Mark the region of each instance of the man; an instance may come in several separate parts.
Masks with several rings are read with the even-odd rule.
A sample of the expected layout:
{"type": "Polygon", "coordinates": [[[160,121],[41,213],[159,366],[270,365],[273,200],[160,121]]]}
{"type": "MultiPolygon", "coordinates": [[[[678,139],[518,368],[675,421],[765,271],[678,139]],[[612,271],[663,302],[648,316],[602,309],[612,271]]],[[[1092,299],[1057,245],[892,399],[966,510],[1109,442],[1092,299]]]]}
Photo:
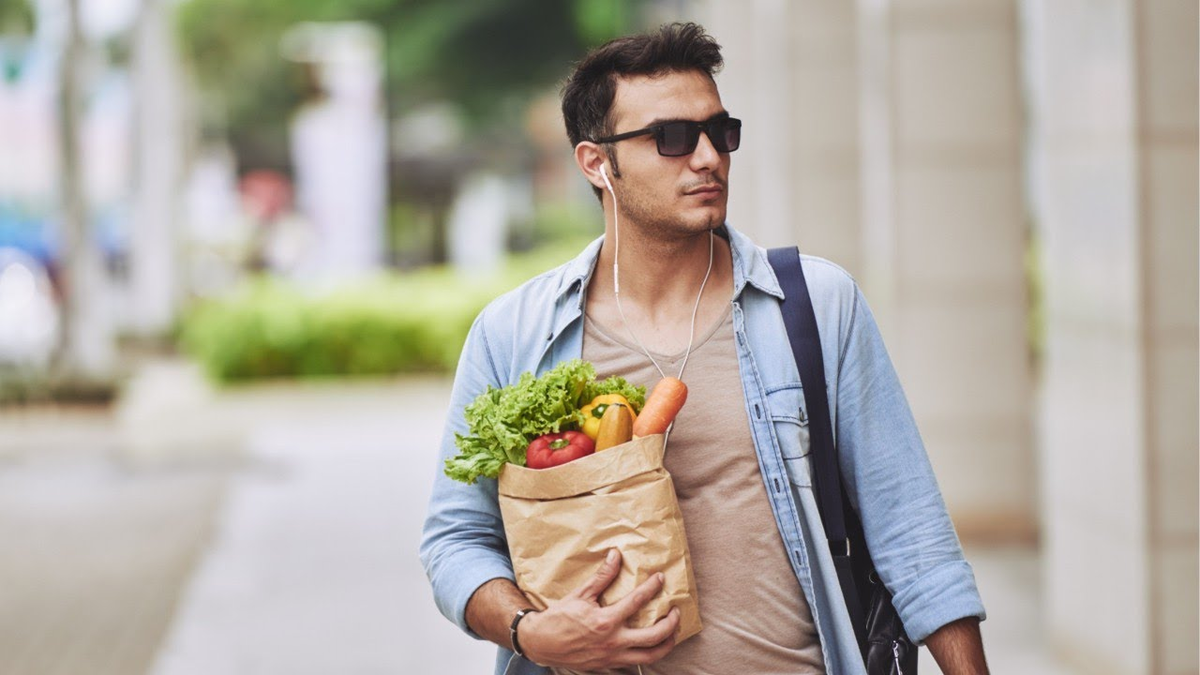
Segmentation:
{"type": "MultiPolygon", "coordinates": [[[[504,386],[526,371],[544,372],[569,357],[593,361],[601,378],[615,373],[647,386],[679,372],[691,391],[669,439],[665,462],[676,484],[697,582],[703,630],[676,647],[677,610],[648,628],[629,628],[624,621],[661,589],[653,576],[621,601],[603,608],[596,601],[621,568],[620,552],[614,552],[589,583],[542,612],[522,613],[516,639],[526,658],[513,657],[510,627],[518,613],[533,606],[514,583],[493,480],[466,487],[438,475],[420,550],[439,608],[465,631],[500,645],[496,672],[565,673],[620,668],[627,672],[658,673],[865,673],[814,501],[809,477],[807,416],[802,391],[778,305],[783,293],[762,249],[725,223],[731,154],[740,143],[740,125],[723,107],[713,76],[722,64],[718,45],[695,24],[665,26],[654,34],[618,39],[591,52],[564,87],[563,112],[578,167],[602,199],[606,234],[575,259],[493,302],[475,321],[458,365],[442,458],[454,455],[453,433],[466,431],[462,408],[489,385],[504,386]]],[[[904,398],[868,308],[850,276],[829,262],[805,256],[802,260],[819,326],[830,405],[847,487],[859,509],[873,558],[911,638],[927,645],[946,673],[986,673],[978,624],[985,614],[904,398]]]]}

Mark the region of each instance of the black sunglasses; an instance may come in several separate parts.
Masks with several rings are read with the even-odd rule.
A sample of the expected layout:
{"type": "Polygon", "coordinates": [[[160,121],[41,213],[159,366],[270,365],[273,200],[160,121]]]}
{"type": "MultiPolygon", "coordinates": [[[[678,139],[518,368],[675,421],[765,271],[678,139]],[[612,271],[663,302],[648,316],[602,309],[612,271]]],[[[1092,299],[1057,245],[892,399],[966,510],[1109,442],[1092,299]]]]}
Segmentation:
{"type": "Polygon", "coordinates": [[[596,140],[595,143],[611,143],[639,136],[653,134],[656,140],[658,153],[663,156],[675,157],[688,155],[696,150],[701,130],[708,136],[714,148],[721,154],[736,151],[740,144],[741,119],[725,117],[701,122],[691,121],[673,121],[596,140]]]}

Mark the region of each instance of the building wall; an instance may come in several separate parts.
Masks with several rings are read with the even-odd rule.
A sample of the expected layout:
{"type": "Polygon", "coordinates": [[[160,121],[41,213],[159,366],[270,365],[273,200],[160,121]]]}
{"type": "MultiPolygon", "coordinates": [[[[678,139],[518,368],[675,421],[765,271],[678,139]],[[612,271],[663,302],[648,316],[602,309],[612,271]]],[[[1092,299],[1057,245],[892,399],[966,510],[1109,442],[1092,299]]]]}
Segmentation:
{"type": "Polygon", "coordinates": [[[1197,245],[1197,7],[1193,1],[1025,1],[1033,119],[1037,225],[1043,241],[1047,326],[1040,428],[1047,619],[1052,641],[1067,658],[1094,673],[1196,673],[1197,664],[1197,406],[1197,245]],[[1104,621],[1081,621],[1079,617],[1105,617],[1104,621]]]}
{"type": "Polygon", "coordinates": [[[1031,540],[1036,536],[1035,473],[1031,439],[1032,376],[1026,332],[1028,301],[1023,263],[1027,239],[1022,182],[1022,130],[1016,0],[965,3],[940,0],[895,0],[889,3],[866,3],[862,18],[868,35],[883,45],[865,68],[883,89],[879,109],[869,114],[880,117],[885,141],[864,147],[869,165],[879,164],[887,179],[870,185],[866,198],[879,200],[880,226],[868,226],[880,241],[869,244],[868,273],[874,287],[883,288],[885,332],[953,516],[963,534],[976,539],[1031,540]]]}

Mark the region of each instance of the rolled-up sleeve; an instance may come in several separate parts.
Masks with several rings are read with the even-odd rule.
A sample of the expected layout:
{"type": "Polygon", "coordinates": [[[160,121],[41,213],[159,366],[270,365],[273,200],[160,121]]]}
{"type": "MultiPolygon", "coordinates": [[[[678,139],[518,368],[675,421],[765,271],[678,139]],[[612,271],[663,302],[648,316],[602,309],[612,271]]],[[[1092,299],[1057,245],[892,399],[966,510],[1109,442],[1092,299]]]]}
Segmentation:
{"type": "Polygon", "coordinates": [[[469,333],[458,364],[451,396],[451,403],[440,447],[440,455],[419,550],[420,559],[431,584],[436,605],[443,614],[471,636],[479,638],[467,624],[465,616],[467,603],[476,590],[487,581],[498,578],[513,580],[514,576],[497,500],[497,485],[494,479],[481,478],[472,486],[448,478],[443,471],[446,460],[456,455],[455,434],[468,431],[463,413],[466,406],[488,386],[501,386],[488,343],[485,327],[484,311],[475,321],[469,333]]]}
{"type": "Polygon", "coordinates": [[[986,618],[970,564],[965,560],[914,419],[871,312],[861,294],[856,288],[852,312],[839,356],[837,395],[837,440],[841,467],[852,504],[858,509],[876,570],[893,595],[895,606],[910,637],[920,643],[939,628],[955,620],[970,616],[986,618]]]}

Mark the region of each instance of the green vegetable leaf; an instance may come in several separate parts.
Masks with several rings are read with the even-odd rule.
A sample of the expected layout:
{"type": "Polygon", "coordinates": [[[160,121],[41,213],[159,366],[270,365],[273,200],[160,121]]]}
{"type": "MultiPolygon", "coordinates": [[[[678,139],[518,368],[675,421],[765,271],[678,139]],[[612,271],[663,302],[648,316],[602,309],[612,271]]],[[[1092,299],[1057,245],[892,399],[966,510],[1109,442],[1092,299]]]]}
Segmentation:
{"type": "Polygon", "coordinates": [[[633,407],[635,413],[639,413],[644,405],[646,397],[646,387],[638,385],[632,385],[623,378],[618,376],[612,376],[602,381],[590,381],[585,388],[582,398],[584,405],[600,395],[617,394],[624,396],[633,407]]]}
{"type": "MultiPolygon", "coordinates": [[[[578,429],[582,422],[581,407],[592,399],[590,387],[602,385],[611,388],[631,388],[619,378],[610,378],[603,383],[594,383],[595,371],[591,363],[577,359],[563,362],[540,377],[524,372],[517,383],[498,389],[491,386],[464,409],[464,416],[469,426],[470,435],[456,434],[455,443],[460,453],[446,462],[446,476],[472,485],[480,477],[497,478],[504,462],[511,462],[524,467],[526,447],[534,438],[547,433],[578,429]]],[[[644,387],[640,397],[644,403],[644,387]]]]}

